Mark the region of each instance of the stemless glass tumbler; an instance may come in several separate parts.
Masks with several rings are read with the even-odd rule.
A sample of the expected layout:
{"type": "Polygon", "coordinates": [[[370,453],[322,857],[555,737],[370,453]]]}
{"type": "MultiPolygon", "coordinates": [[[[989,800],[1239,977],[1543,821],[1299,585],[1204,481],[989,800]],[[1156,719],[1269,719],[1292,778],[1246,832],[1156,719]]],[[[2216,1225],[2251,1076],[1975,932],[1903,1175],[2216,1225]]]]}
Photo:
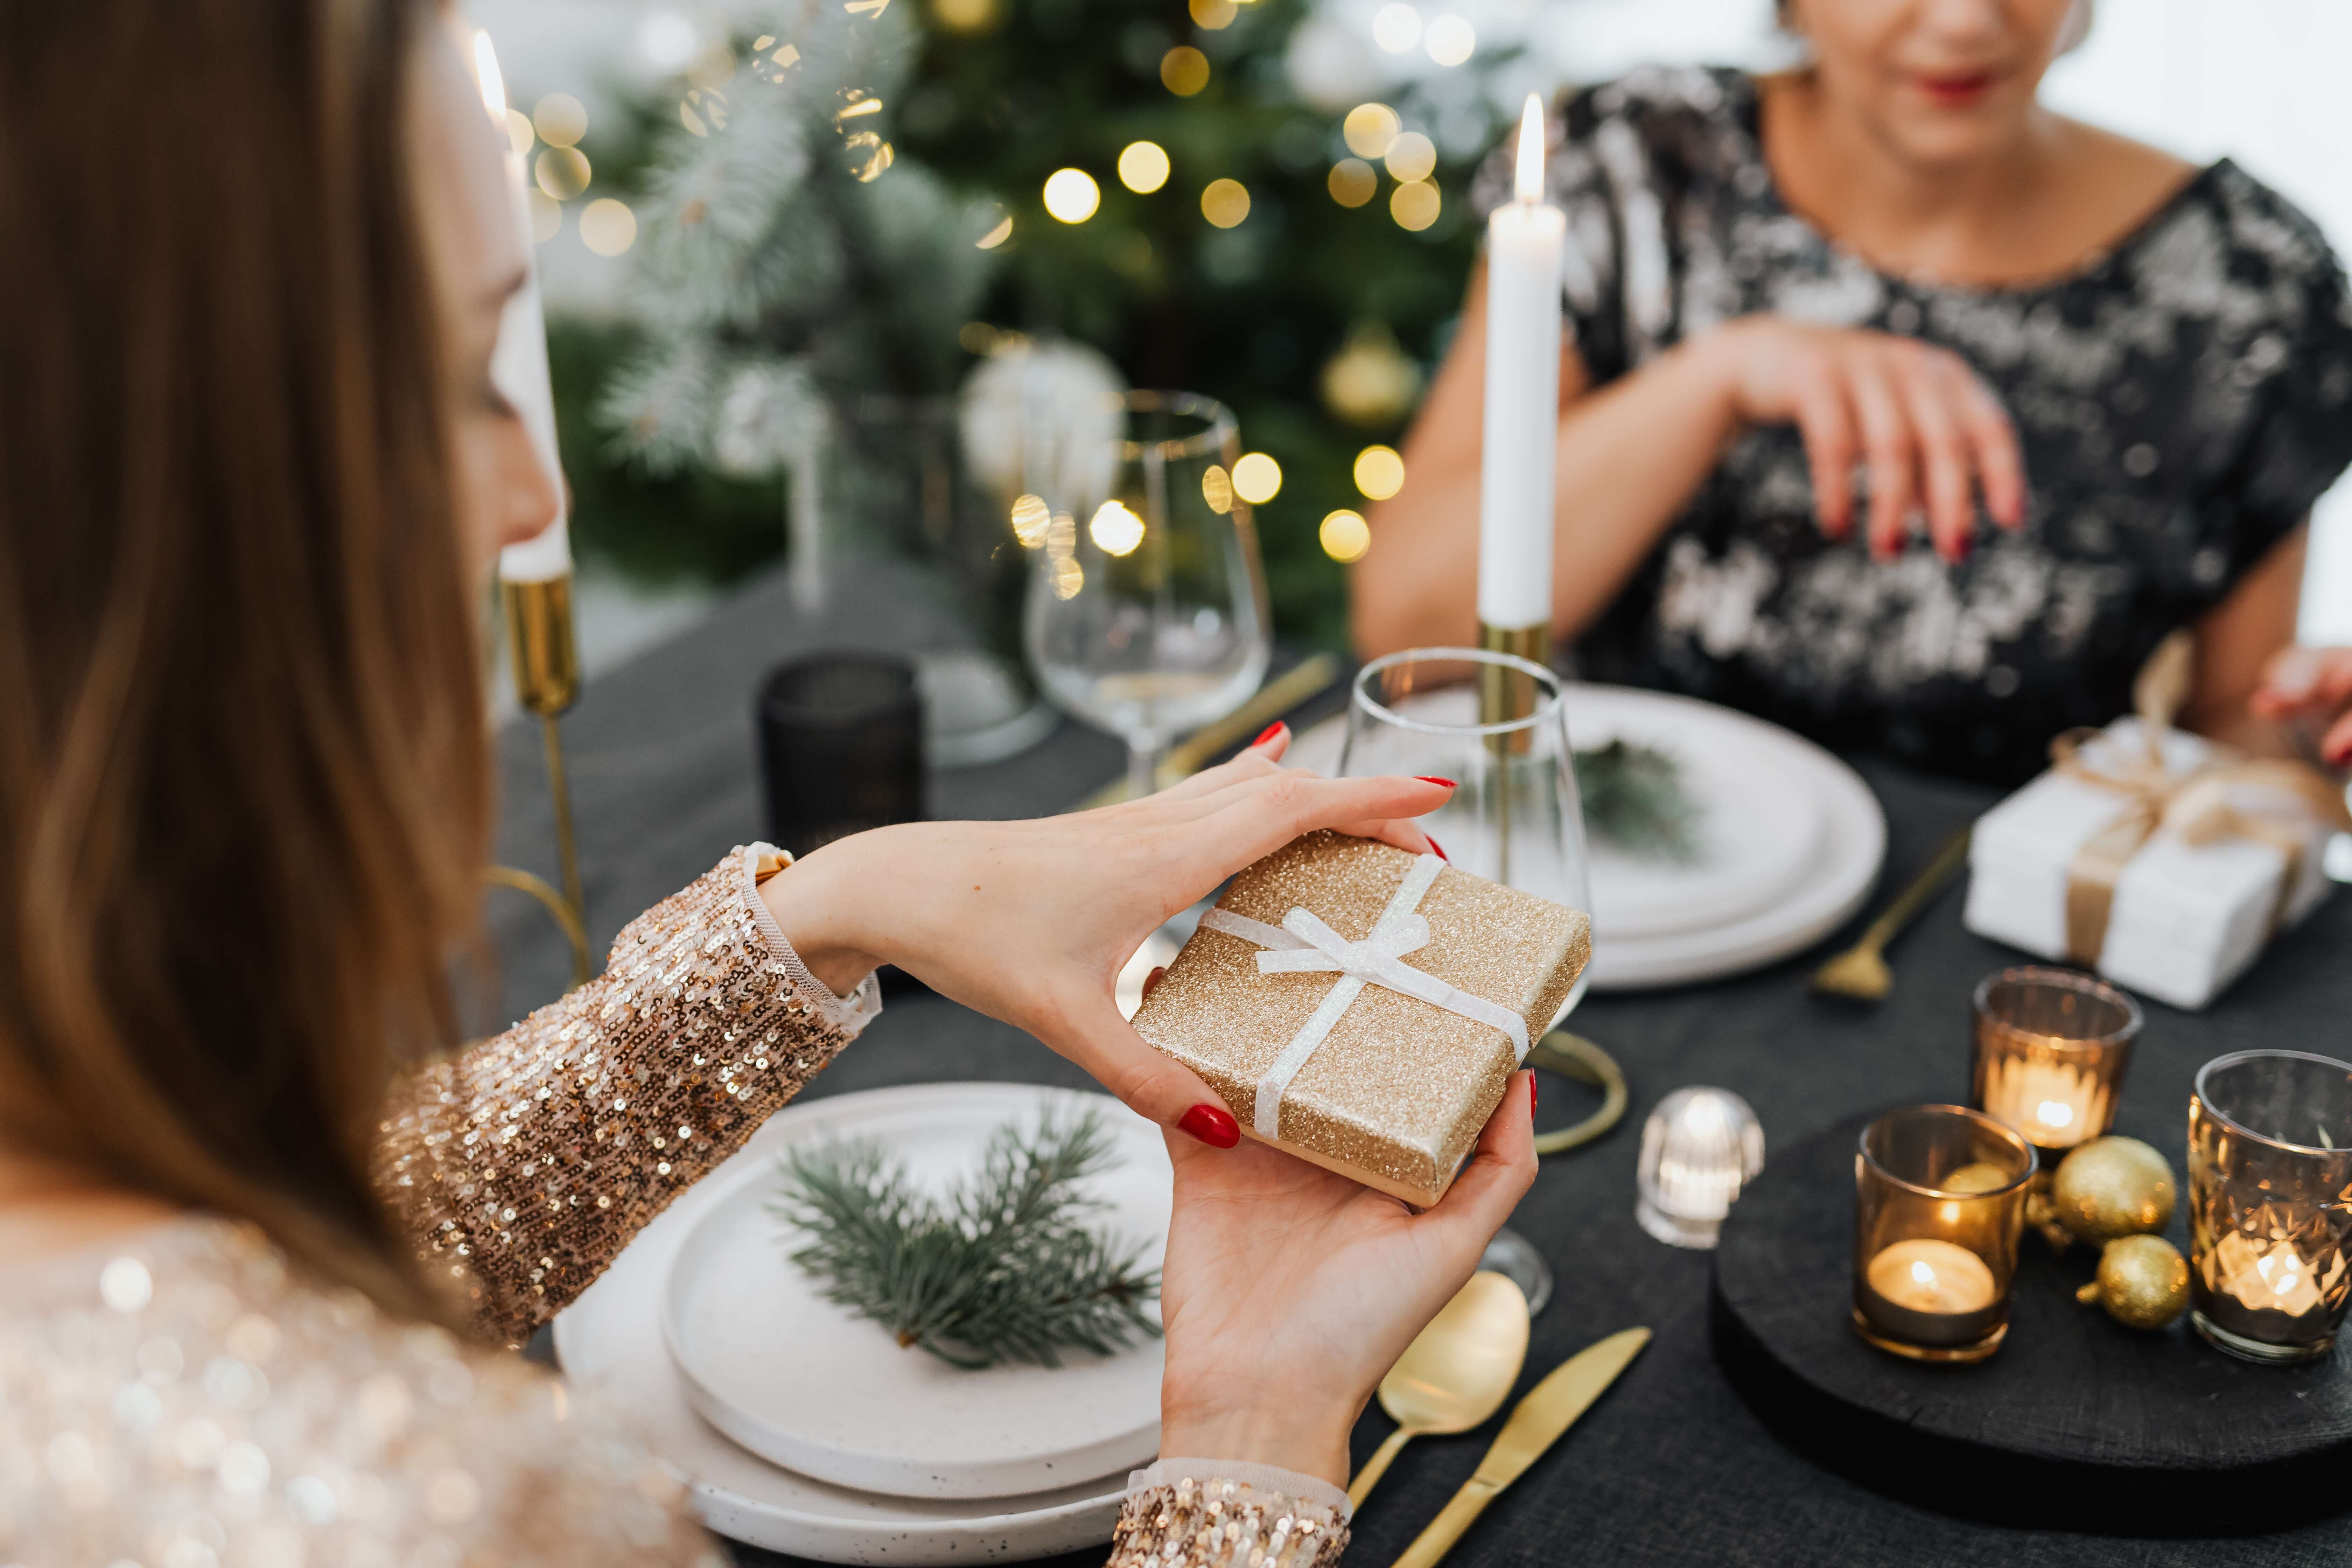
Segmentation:
{"type": "Polygon", "coordinates": [[[2006,1334],[2008,1304],[2029,1188],[2036,1168],[2035,1152],[2015,1130],[1979,1112],[1954,1106],[1923,1106],[1892,1111],[1873,1121],[1863,1132],[1855,1158],[1856,1195],[1852,1322],[1870,1344],[1912,1360],[1954,1363],[1980,1361],[1997,1350],[2006,1334]]]}
{"type": "Polygon", "coordinates": [[[2352,1290],[2346,1249],[2352,1237],[2352,1065],[2312,1054],[2258,1049],[2220,1057],[2199,1070],[2189,1105],[2188,1160],[2192,1247],[2190,1274],[2191,1321],[2210,1343],[2244,1359],[2270,1363],[2314,1360],[2330,1352],[2352,1290]]]}
{"type": "Polygon", "coordinates": [[[1978,1108],[2016,1130],[2039,1149],[2059,1152],[2104,1134],[2111,1126],[2133,1047],[2144,1023],[2142,1010],[2129,995],[2096,977],[2074,971],[2037,965],[2001,970],[1980,982],[1974,994],[1973,1096],[1978,1108]]]}
{"type": "MultiPolygon", "coordinates": [[[[1396,774],[1449,779],[1458,786],[1446,805],[1421,821],[1453,866],[1589,914],[1591,908],[1585,838],[1559,678],[1540,665],[1503,653],[1459,648],[1404,650],[1372,661],[1360,671],[1353,689],[1339,772],[1342,776],[1396,774]],[[1510,687],[1509,710],[1522,717],[1482,723],[1497,683],[1510,687]]],[[[1513,1277],[1537,1310],[1553,1288],[1548,1268],[1529,1243],[1507,1228],[1499,1233],[1481,1266],[1513,1277]]],[[[1564,1017],[1585,993],[1581,975],[1561,1011],[1564,1017]]],[[[1529,1020],[1534,1038],[1559,1020],[1529,1020]]]]}
{"type": "Polygon", "coordinates": [[[1271,641],[1260,555],[1248,505],[1235,492],[1230,474],[1238,456],[1237,425],[1223,405],[1188,393],[1126,393],[1119,408],[1124,429],[1099,452],[1073,452],[1049,466],[1055,496],[1024,495],[1016,502],[1013,527],[1034,534],[1034,567],[1024,614],[1024,641],[1034,670],[1050,698],[1075,716],[1127,740],[1130,795],[1150,794],[1160,756],[1173,737],[1226,716],[1255,692],[1270,662],[1271,641]]]}

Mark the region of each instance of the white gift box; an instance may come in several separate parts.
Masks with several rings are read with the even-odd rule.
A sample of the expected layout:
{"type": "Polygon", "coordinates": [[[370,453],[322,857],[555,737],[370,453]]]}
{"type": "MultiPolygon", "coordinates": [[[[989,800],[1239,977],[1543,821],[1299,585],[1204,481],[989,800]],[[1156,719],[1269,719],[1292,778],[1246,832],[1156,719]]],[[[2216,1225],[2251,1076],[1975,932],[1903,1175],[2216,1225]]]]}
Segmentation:
{"type": "MultiPolygon", "coordinates": [[[[2095,968],[2110,981],[2180,1008],[2200,1009],[2251,965],[2274,931],[2301,921],[2323,900],[2330,885],[2320,867],[2330,829],[2293,797],[2258,785],[2231,787],[2229,805],[2301,833],[2304,847],[2298,856],[2264,838],[2228,835],[2196,845],[2170,826],[2160,826],[2125,864],[2117,877],[2095,968]],[[2283,877],[2296,879],[2283,906],[2279,898],[2283,877]]],[[[1971,837],[1971,879],[1964,917],[1968,930],[2053,960],[2068,961],[2068,890],[2077,852],[2136,804],[2128,792],[2052,769],[1979,817],[1971,837]]],[[[2118,720],[2080,751],[2080,761],[2096,772],[2124,773],[2146,757],[2139,720],[2118,720]]],[[[2212,760],[2213,747],[2199,737],[2168,730],[2162,746],[2167,774],[2179,781],[2212,760]]]]}

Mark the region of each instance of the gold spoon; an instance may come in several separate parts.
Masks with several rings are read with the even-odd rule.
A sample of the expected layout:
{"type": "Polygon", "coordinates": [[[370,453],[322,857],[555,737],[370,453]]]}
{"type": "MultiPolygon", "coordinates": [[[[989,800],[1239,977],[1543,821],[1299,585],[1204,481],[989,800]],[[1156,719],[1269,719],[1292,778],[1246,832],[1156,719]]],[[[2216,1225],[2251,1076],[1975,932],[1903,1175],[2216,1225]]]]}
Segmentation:
{"type": "Polygon", "coordinates": [[[1416,1436],[1458,1434],[1482,1424],[1500,1407],[1522,1369],[1530,1334],[1526,1299],[1516,1283],[1499,1273],[1477,1272],[1411,1343],[1378,1387],[1381,1404],[1399,1426],[1356,1475],[1348,1494],[1358,1508],[1407,1442],[1416,1436]]]}
{"type": "Polygon", "coordinates": [[[1968,863],[1971,829],[1964,826],[1949,837],[1934,858],[1867,929],[1854,946],[1829,960],[1811,978],[1813,991],[1875,1003],[1892,992],[1893,975],[1882,954],[1886,944],[1923,911],[1968,863]]]}

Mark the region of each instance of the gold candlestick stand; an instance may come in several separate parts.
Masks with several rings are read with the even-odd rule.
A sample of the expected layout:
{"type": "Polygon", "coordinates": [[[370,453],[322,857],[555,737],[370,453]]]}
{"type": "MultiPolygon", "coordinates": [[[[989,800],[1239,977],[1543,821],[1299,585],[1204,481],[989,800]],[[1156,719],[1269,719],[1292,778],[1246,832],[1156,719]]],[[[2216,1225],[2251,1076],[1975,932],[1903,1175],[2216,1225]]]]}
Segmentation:
{"type": "Polygon", "coordinates": [[[494,865],[488,873],[491,883],[518,889],[536,899],[552,916],[572,947],[574,987],[592,978],[592,957],[585,932],[583,899],[558,719],[578,698],[580,673],[570,595],[572,578],[569,574],[533,582],[501,581],[501,602],[514,684],[521,705],[539,717],[542,729],[563,888],[561,893],[538,876],[514,868],[494,865]]]}
{"type": "MultiPolygon", "coordinates": [[[[1480,667],[1480,723],[1502,723],[1529,717],[1536,710],[1538,689],[1532,676],[1492,664],[1480,667]]],[[[1531,736],[1523,730],[1487,737],[1487,748],[1497,757],[1496,830],[1497,836],[1497,879],[1507,883],[1510,872],[1511,837],[1511,783],[1504,759],[1512,754],[1524,754],[1530,747],[1531,736]]],[[[1526,627],[1506,628],[1481,622],[1479,629],[1480,651],[1504,653],[1540,665],[1549,665],[1550,644],[1548,622],[1526,627]]]]}

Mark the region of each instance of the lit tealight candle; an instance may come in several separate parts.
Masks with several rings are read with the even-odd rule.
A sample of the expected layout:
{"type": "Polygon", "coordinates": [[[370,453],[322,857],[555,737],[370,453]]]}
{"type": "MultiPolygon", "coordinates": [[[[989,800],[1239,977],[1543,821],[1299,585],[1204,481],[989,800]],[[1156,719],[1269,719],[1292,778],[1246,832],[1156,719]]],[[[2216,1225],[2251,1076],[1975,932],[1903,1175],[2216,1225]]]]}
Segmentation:
{"type": "Polygon", "coordinates": [[[1864,1289],[1857,1304],[1874,1327],[1891,1338],[1913,1345],[1935,1347],[1961,1345],[1982,1339],[2001,1319],[2001,1293],[1991,1269],[1979,1255],[1957,1244],[1937,1238],[1916,1237],[1894,1242],[1874,1256],[1864,1269],[1864,1289]]]}
{"type": "Polygon", "coordinates": [[[2015,1129],[2039,1148],[2070,1148],[2105,1131],[2109,1117],[2108,1089],[2097,1074],[2065,1064],[2010,1058],[1987,1063],[1982,1109],[2015,1129]]]}

